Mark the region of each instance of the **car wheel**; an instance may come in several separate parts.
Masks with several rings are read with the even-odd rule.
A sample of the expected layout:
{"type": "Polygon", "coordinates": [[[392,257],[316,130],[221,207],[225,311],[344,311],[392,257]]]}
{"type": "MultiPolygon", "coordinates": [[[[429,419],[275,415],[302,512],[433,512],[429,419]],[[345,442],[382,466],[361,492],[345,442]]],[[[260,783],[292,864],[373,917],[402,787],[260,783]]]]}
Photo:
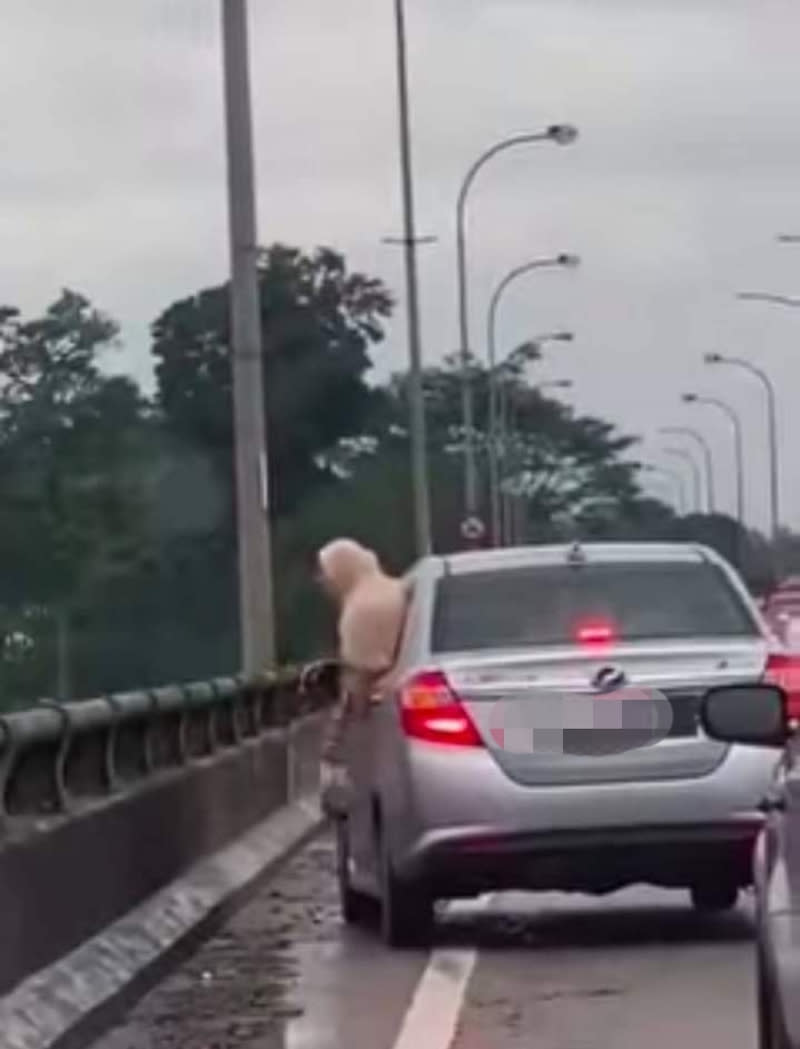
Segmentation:
{"type": "Polygon", "coordinates": [[[386,945],[393,948],[423,947],[428,944],[432,936],[434,921],[434,902],[421,884],[400,881],[393,870],[388,848],[383,835],[380,835],[379,849],[380,853],[381,919],[381,936],[386,945]]]}
{"type": "Polygon", "coordinates": [[[691,889],[692,904],[696,910],[706,913],[717,913],[734,909],[737,903],[739,891],[737,886],[732,883],[723,882],[693,885],[691,889]]]}
{"type": "Polygon", "coordinates": [[[353,888],[350,881],[350,854],[347,821],[343,819],[336,819],[336,854],[337,876],[341,912],[344,922],[348,925],[362,925],[368,923],[374,912],[374,901],[367,895],[353,888]]]}

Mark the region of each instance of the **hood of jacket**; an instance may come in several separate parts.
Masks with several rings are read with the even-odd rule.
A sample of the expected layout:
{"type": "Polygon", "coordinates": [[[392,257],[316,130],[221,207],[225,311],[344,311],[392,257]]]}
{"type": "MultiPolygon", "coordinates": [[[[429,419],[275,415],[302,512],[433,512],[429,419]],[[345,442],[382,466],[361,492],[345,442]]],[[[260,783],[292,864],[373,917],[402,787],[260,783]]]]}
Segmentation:
{"type": "Polygon", "coordinates": [[[372,577],[381,577],[383,574],[377,557],[373,551],[367,549],[352,539],[337,539],[323,547],[318,556],[319,569],[327,587],[339,602],[344,602],[355,588],[372,577]]]}

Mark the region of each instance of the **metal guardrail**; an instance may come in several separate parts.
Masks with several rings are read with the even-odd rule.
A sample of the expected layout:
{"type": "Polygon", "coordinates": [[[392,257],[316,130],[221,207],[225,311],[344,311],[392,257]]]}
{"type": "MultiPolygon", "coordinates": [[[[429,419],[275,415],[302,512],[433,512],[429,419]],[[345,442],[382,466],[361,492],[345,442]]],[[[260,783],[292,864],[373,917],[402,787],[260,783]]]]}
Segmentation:
{"type": "Polygon", "coordinates": [[[156,775],[178,769],[285,728],[292,719],[325,707],[326,697],[322,689],[299,690],[299,674],[289,673],[251,681],[233,678],[113,695],[65,705],[46,700],[25,711],[0,715],[0,834],[8,835],[15,827],[56,815],[72,813],[126,791],[156,775]]]}

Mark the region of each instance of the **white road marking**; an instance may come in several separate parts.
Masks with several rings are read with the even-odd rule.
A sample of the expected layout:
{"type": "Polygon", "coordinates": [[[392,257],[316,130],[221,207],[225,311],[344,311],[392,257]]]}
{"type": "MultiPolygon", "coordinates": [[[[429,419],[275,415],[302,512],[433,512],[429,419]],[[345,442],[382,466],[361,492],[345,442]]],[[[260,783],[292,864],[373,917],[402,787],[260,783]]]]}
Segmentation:
{"type": "MultiPolygon", "coordinates": [[[[450,1049],[456,1032],[459,1017],[478,956],[477,949],[443,949],[433,951],[418,984],[393,1049],[450,1049]]],[[[485,897],[469,908],[471,912],[485,909],[491,901],[491,897],[485,897]]]]}

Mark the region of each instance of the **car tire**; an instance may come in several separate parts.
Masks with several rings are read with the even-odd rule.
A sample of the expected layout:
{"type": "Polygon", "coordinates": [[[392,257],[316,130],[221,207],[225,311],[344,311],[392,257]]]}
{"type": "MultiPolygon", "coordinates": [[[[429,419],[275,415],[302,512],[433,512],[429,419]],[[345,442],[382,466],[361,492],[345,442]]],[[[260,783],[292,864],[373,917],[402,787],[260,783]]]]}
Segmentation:
{"type": "Polygon", "coordinates": [[[353,888],[350,879],[350,854],[347,821],[341,818],[335,821],[336,845],[336,863],[341,915],[346,925],[361,926],[369,923],[375,911],[375,903],[368,895],[353,888]]]}
{"type": "Polygon", "coordinates": [[[379,843],[381,903],[380,931],[384,943],[391,948],[401,949],[427,946],[432,938],[434,922],[434,902],[423,886],[414,882],[405,882],[398,879],[394,871],[385,838],[381,833],[379,843]]]}
{"type": "Polygon", "coordinates": [[[691,898],[694,909],[702,913],[719,913],[732,910],[737,906],[739,891],[738,886],[732,883],[723,882],[706,883],[697,884],[691,887],[691,898]]]}

